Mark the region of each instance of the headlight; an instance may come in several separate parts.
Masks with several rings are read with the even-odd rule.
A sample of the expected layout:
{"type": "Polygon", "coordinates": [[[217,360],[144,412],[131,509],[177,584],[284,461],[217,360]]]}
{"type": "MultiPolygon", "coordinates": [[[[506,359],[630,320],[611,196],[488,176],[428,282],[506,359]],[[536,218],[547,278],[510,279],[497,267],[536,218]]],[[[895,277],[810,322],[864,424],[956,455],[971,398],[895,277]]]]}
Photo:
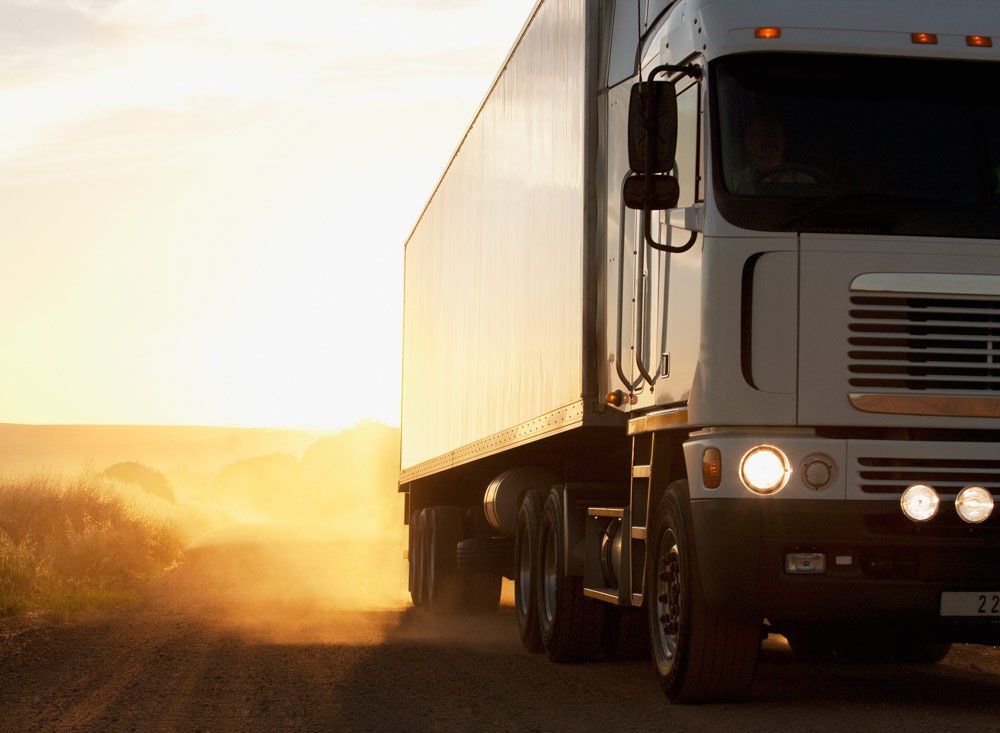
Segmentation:
{"type": "Polygon", "coordinates": [[[740,469],[741,479],[748,489],[756,493],[765,495],[775,493],[783,488],[788,481],[791,472],[787,457],[779,448],[764,445],[756,447],[747,452],[741,460],[740,469]]]}
{"type": "Polygon", "coordinates": [[[937,514],[940,503],[939,495],[932,487],[922,484],[915,484],[907,488],[903,493],[900,500],[901,507],[904,514],[913,521],[922,522],[930,520],[937,514]]]}
{"type": "Polygon", "coordinates": [[[970,486],[965,488],[957,495],[955,504],[957,512],[964,521],[975,524],[985,521],[991,514],[994,508],[994,501],[989,491],[982,487],[976,486],[970,486]]]}

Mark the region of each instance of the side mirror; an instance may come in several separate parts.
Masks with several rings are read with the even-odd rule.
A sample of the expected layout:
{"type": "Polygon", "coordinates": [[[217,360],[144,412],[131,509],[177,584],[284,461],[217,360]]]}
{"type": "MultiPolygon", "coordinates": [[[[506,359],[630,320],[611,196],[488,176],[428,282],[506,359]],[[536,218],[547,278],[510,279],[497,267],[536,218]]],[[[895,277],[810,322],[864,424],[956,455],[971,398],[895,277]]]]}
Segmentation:
{"type": "Polygon", "coordinates": [[[678,113],[674,83],[668,81],[647,81],[634,84],[631,90],[628,121],[628,155],[630,170],[642,174],[669,174],[673,169],[677,143],[678,113]]]}
{"type": "Polygon", "coordinates": [[[650,176],[638,174],[633,174],[624,182],[623,193],[624,202],[627,208],[646,211],[658,211],[674,208],[679,200],[680,189],[678,181],[670,176],[650,176]]]}

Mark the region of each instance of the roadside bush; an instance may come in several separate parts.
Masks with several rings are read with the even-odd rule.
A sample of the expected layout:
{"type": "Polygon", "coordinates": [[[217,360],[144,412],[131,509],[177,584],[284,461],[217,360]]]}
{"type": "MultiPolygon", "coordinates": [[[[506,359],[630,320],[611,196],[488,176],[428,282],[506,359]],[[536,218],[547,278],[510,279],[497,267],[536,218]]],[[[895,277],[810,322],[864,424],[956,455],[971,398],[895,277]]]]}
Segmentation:
{"type": "Polygon", "coordinates": [[[161,472],[142,463],[131,461],[115,464],[105,469],[101,475],[136,485],[153,495],[171,501],[176,499],[174,489],[167,477],[161,472]]]}
{"type": "Polygon", "coordinates": [[[33,610],[74,607],[81,598],[95,601],[128,592],[142,582],[157,575],[178,562],[190,537],[206,528],[208,520],[190,506],[183,507],[153,495],[134,484],[91,473],[69,478],[41,475],[0,479],[0,616],[33,610]]]}

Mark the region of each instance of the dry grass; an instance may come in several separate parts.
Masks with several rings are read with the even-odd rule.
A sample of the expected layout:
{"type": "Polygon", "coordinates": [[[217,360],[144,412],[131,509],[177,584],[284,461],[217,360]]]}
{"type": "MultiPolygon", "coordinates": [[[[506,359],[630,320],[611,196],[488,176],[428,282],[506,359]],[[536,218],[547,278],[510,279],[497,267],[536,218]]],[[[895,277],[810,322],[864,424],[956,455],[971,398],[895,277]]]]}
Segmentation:
{"type": "Polygon", "coordinates": [[[131,599],[141,584],[163,572],[178,562],[191,538],[208,527],[209,518],[194,505],[166,501],[132,485],[90,472],[70,478],[48,475],[0,478],[0,617],[41,610],[62,618],[86,609],[131,599]]]}

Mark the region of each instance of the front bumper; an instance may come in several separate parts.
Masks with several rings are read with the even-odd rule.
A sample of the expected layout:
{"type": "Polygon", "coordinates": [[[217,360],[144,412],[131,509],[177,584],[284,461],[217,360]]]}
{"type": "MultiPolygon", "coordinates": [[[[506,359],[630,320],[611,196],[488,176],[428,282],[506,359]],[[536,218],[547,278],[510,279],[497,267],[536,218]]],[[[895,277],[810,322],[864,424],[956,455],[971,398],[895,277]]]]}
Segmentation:
{"type": "Polygon", "coordinates": [[[709,605],[750,610],[774,622],[807,622],[911,624],[952,629],[951,639],[1000,644],[1000,619],[941,619],[940,594],[944,591],[1000,591],[1000,527],[918,526],[902,517],[895,502],[760,502],[753,499],[693,501],[691,505],[696,541],[696,559],[702,586],[709,605]],[[827,557],[827,572],[814,575],[795,575],[785,572],[784,561],[787,552],[823,552],[827,557]],[[850,564],[837,565],[836,558],[850,558],[850,564]]]}
{"type": "MultiPolygon", "coordinates": [[[[743,444],[731,445],[716,435],[696,438],[686,446],[697,567],[706,601],[713,607],[753,612],[777,625],[788,623],[880,624],[915,627],[947,640],[1000,644],[1000,618],[941,618],[941,592],[949,591],[1000,592],[1000,516],[996,513],[982,525],[967,525],[956,516],[952,497],[945,496],[939,516],[923,525],[904,517],[897,498],[860,492],[850,467],[840,470],[836,484],[818,495],[792,478],[787,487],[773,497],[757,497],[741,486],[730,462],[742,455],[743,444]],[[722,446],[724,483],[719,490],[707,490],[699,483],[702,449],[708,444],[722,446]],[[787,553],[818,552],[826,555],[826,572],[808,575],[790,574],[784,568],[787,553]]],[[[851,450],[847,442],[796,436],[782,443],[773,435],[764,438],[744,436],[746,443],[769,442],[786,449],[793,467],[797,456],[819,450],[841,458],[840,468],[851,450]]],[[[908,441],[906,451],[920,451],[922,446],[908,441]]],[[[996,455],[997,446],[984,444],[982,449],[996,455]]]]}

